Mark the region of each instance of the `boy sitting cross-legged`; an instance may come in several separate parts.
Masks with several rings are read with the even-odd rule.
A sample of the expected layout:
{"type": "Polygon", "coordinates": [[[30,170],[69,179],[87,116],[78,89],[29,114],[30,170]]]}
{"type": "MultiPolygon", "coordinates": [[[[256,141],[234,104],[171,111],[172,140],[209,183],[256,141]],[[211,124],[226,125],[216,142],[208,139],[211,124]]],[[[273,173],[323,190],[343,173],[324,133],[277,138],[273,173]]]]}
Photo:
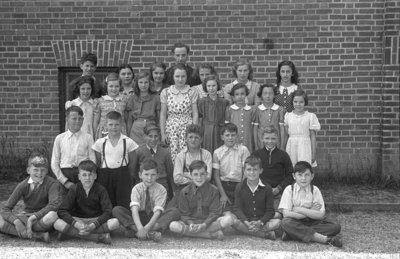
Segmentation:
{"type": "Polygon", "coordinates": [[[281,239],[284,241],[292,239],[307,242],[311,241],[320,243],[329,244],[338,247],[342,247],[342,241],[340,236],[335,236],[340,233],[341,227],[339,224],[332,223],[325,220],[325,208],[323,198],[319,189],[310,183],[314,177],[311,165],[307,162],[303,161],[298,161],[294,167],[293,174],[295,181],[293,185],[287,186],[282,195],[281,201],[279,205],[279,210],[282,211],[284,217],[281,223],[284,233],[281,239]]]}
{"type": "Polygon", "coordinates": [[[54,224],[54,228],[60,232],[58,236],[59,240],[63,239],[63,234],[70,236],[107,244],[111,244],[111,240],[109,232],[119,228],[119,223],[117,219],[111,217],[112,206],[106,190],[103,186],[95,181],[97,177],[96,171],[97,167],[95,163],[89,160],[85,160],[80,163],[78,167],[79,171],[78,175],[80,182],[74,185],[70,188],[68,193],[61,205],[58,212],[59,218],[54,224]]]}
{"type": "Polygon", "coordinates": [[[140,168],[139,177],[142,181],[134,186],[131,193],[131,201],[130,205],[131,211],[121,206],[116,206],[113,210],[113,214],[121,223],[121,224],[125,229],[125,235],[128,237],[133,237],[136,235],[139,239],[144,240],[149,239],[157,242],[161,241],[161,233],[167,229],[170,222],[179,218],[179,211],[175,208],[171,208],[163,212],[167,197],[167,192],[163,185],[156,182],[158,176],[157,163],[154,159],[150,159],[143,161],[140,168]]]}
{"type": "Polygon", "coordinates": [[[221,216],[222,211],[218,189],[207,181],[207,165],[202,160],[196,160],[191,163],[189,168],[192,180],[190,184],[182,189],[178,197],[178,208],[181,215],[180,221],[173,221],[170,225],[170,230],[173,232],[192,237],[210,238],[223,239],[224,236],[221,230],[232,225],[233,223],[233,217],[229,214],[221,216]]]}
{"type": "Polygon", "coordinates": [[[61,187],[56,179],[47,176],[48,170],[48,160],[42,154],[36,153],[32,153],[28,160],[27,172],[30,176],[19,183],[7,201],[5,205],[1,210],[0,217],[0,232],[27,239],[35,239],[42,240],[46,242],[50,242],[48,231],[51,229],[53,224],[58,218],[56,212],[60,204],[60,197],[59,193],[61,187]],[[25,206],[24,210],[20,213],[13,212],[14,207],[21,198],[25,206]]]}
{"type": "Polygon", "coordinates": [[[250,156],[245,160],[244,173],[245,179],[235,187],[235,202],[233,212],[238,218],[233,226],[236,229],[247,234],[274,240],[275,236],[274,230],[280,229],[280,219],[273,219],[274,215],[274,199],[271,187],[267,183],[263,183],[260,178],[260,174],[262,173],[261,160],[258,156],[250,156]]]}

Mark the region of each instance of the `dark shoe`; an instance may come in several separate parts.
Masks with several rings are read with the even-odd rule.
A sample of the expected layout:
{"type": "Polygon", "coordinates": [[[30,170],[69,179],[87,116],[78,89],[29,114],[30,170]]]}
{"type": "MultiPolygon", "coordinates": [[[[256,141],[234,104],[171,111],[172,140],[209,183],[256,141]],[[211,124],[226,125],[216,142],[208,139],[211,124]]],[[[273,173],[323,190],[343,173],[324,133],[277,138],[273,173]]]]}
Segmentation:
{"type": "Polygon", "coordinates": [[[214,239],[220,240],[220,241],[224,240],[225,237],[222,231],[220,230],[212,233],[210,233],[210,236],[214,239]]]}
{"type": "Polygon", "coordinates": [[[111,244],[111,238],[109,233],[104,233],[106,234],[99,234],[98,238],[98,242],[101,243],[109,245],[111,244]]]}
{"type": "Polygon", "coordinates": [[[136,236],[136,235],[135,231],[129,228],[125,228],[124,232],[124,236],[128,238],[135,238],[136,236]]]}
{"type": "Polygon", "coordinates": [[[265,232],[265,234],[264,238],[267,239],[274,240],[276,239],[275,232],[273,231],[268,231],[270,232],[265,232]]]}
{"type": "Polygon", "coordinates": [[[340,236],[335,236],[328,238],[328,239],[327,243],[335,247],[342,248],[343,244],[342,245],[342,240],[340,236]]]}
{"type": "Polygon", "coordinates": [[[148,239],[153,240],[153,241],[159,243],[157,242],[161,242],[162,234],[160,232],[154,231],[149,231],[147,235],[148,239]]]}
{"type": "Polygon", "coordinates": [[[50,243],[51,239],[50,241],[50,236],[48,232],[33,232],[33,238],[37,240],[42,241],[46,243],[50,243]]]}
{"type": "Polygon", "coordinates": [[[282,238],[282,241],[289,241],[292,239],[286,234],[288,233],[284,232],[282,234],[281,240],[282,238]]]}
{"type": "Polygon", "coordinates": [[[61,232],[58,232],[56,239],[59,241],[63,241],[67,239],[67,236],[61,232]]]}

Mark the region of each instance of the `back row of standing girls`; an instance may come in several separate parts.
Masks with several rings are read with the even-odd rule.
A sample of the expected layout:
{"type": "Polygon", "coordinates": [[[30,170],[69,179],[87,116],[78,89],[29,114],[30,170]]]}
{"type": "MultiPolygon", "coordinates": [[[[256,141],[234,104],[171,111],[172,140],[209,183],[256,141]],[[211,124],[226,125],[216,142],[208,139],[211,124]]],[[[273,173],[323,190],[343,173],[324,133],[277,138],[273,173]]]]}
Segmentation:
{"type": "Polygon", "coordinates": [[[185,63],[190,50],[188,46],[175,44],[172,51],[178,63],[168,70],[163,62],[154,62],[147,71],[135,75],[131,66],[126,64],[120,66],[116,72],[108,74],[105,80],[103,90],[96,89],[93,69],[86,69],[86,63],[91,63],[96,67],[97,59],[94,54],[89,54],[81,60],[81,67],[84,75],[73,82],[75,99],[66,103],[66,109],[72,105],[80,106],[84,112],[84,123],[82,130],[92,134],[95,140],[107,135],[105,124],[107,114],[111,111],[117,111],[124,116],[122,133],[127,135],[138,144],[143,144],[143,130],[146,125],[153,124],[161,126],[161,142],[169,146],[173,162],[177,154],[186,147],[185,130],[188,124],[200,124],[203,129],[203,147],[211,152],[222,145],[219,129],[227,121],[237,125],[239,130],[238,142],[246,146],[250,152],[262,147],[261,132],[270,124],[280,132],[278,147],[287,151],[293,163],[302,160],[310,162],[315,166],[315,133],[320,127],[317,117],[312,113],[306,112],[305,107],[308,103],[308,97],[298,85],[298,74],[294,64],[290,61],[283,61],[278,64],[276,86],[269,84],[260,85],[253,80],[253,70],[250,62],[244,58],[236,61],[232,70],[235,80],[221,88],[215,69],[210,64],[201,64],[195,71],[185,63]]]}

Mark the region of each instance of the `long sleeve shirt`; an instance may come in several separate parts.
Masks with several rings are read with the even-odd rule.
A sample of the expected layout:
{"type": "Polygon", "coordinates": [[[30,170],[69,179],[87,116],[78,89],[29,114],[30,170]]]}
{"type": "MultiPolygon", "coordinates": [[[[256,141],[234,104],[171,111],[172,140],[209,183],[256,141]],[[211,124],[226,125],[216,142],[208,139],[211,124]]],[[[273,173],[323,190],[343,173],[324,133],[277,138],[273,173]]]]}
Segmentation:
{"type": "Polygon", "coordinates": [[[215,186],[205,182],[202,186],[198,187],[193,183],[190,184],[182,189],[178,197],[178,208],[181,214],[181,220],[188,224],[193,223],[197,224],[204,223],[208,226],[213,222],[220,216],[222,212],[222,208],[220,202],[219,191],[215,186]]]}
{"type": "Polygon", "coordinates": [[[37,218],[39,220],[49,212],[52,211],[56,211],[59,207],[61,202],[60,191],[60,186],[58,182],[53,178],[46,176],[43,181],[35,190],[31,190],[31,186],[28,182],[30,177],[19,183],[10,196],[5,205],[1,210],[1,215],[7,222],[13,223],[17,218],[12,211],[15,206],[19,200],[23,200],[25,206],[24,211],[28,213],[33,213],[37,218]]]}
{"type": "Polygon", "coordinates": [[[233,210],[234,214],[242,221],[251,220],[261,220],[264,224],[268,221],[273,218],[274,214],[274,198],[271,187],[267,184],[264,184],[260,181],[254,192],[250,188],[247,182],[247,179],[246,179],[240,183],[236,186],[235,193],[235,202],[233,210]]]}
{"type": "Polygon", "coordinates": [[[61,205],[58,212],[58,216],[68,224],[72,225],[76,222],[73,217],[88,218],[96,218],[98,219],[94,222],[97,228],[111,218],[112,205],[107,192],[105,188],[100,184],[95,182],[87,195],[84,189],[82,183],[79,182],[71,187],[67,195],[61,205]]]}
{"type": "Polygon", "coordinates": [[[279,186],[282,191],[286,188],[286,186],[292,183],[293,181],[292,175],[293,171],[293,166],[289,156],[285,151],[275,148],[272,151],[268,150],[264,147],[252,153],[261,159],[263,171],[259,178],[265,183],[268,183],[271,187],[275,188],[279,186]]]}

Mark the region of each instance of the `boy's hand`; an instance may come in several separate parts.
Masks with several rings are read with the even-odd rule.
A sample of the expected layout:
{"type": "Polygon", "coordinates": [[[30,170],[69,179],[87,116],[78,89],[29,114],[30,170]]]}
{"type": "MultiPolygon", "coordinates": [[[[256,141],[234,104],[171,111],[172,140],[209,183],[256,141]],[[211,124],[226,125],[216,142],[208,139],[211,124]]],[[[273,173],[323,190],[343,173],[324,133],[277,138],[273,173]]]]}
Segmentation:
{"type": "Polygon", "coordinates": [[[14,223],[17,233],[20,238],[23,238],[27,236],[27,234],[26,229],[24,225],[21,221],[21,220],[18,219],[14,221],[14,223]]]}
{"type": "Polygon", "coordinates": [[[65,185],[64,183],[65,188],[70,189],[70,187],[74,184],[72,182],[68,181],[66,183],[65,181],[65,185]]]}
{"type": "Polygon", "coordinates": [[[148,231],[143,227],[137,230],[139,231],[136,234],[136,236],[139,238],[137,239],[143,240],[147,239],[147,237],[148,231]]]}
{"type": "Polygon", "coordinates": [[[96,225],[93,223],[88,224],[90,225],[85,225],[84,229],[79,233],[82,235],[87,235],[91,233],[95,228],[96,230],[96,225]]]}
{"type": "Polygon", "coordinates": [[[223,208],[226,208],[224,207],[228,204],[226,203],[231,204],[231,202],[227,196],[226,194],[225,194],[221,196],[220,201],[222,205],[223,208]]]}
{"type": "Polygon", "coordinates": [[[38,218],[34,215],[32,215],[28,218],[26,228],[26,233],[28,238],[31,239],[33,235],[32,228],[33,224],[36,223],[37,219],[38,218]]]}
{"type": "Polygon", "coordinates": [[[191,224],[189,225],[189,229],[191,233],[197,233],[201,232],[206,229],[206,224],[204,223],[200,223],[202,224],[191,224]]]}
{"type": "Polygon", "coordinates": [[[260,225],[262,225],[261,221],[257,220],[259,221],[254,221],[250,222],[251,226],[251,229],[250,227],[249,231],[254,232],[255,232],[259,231],[262,226],[260,225]]]}
{"type": "Polygon", "coordinates": [[[280,191],[279,188],[275,187],[277,188],[272,188],[272,191],[274,196],[278,195],[280,191]]]}
{"type": "Polygon", "coordinates": [[[317,202],[314,202],[311,208],[312,210],[316,210],[319,211],[322,207],[322,205],[317,202]]]}
{"type": "Polygon", "coordinates": [[[77,221],[74,223],[74,227],[78,230],[80,235],[84,235],[86,234],[85,231],[86,226],[83,222],[79,221],[77,221]]]}

